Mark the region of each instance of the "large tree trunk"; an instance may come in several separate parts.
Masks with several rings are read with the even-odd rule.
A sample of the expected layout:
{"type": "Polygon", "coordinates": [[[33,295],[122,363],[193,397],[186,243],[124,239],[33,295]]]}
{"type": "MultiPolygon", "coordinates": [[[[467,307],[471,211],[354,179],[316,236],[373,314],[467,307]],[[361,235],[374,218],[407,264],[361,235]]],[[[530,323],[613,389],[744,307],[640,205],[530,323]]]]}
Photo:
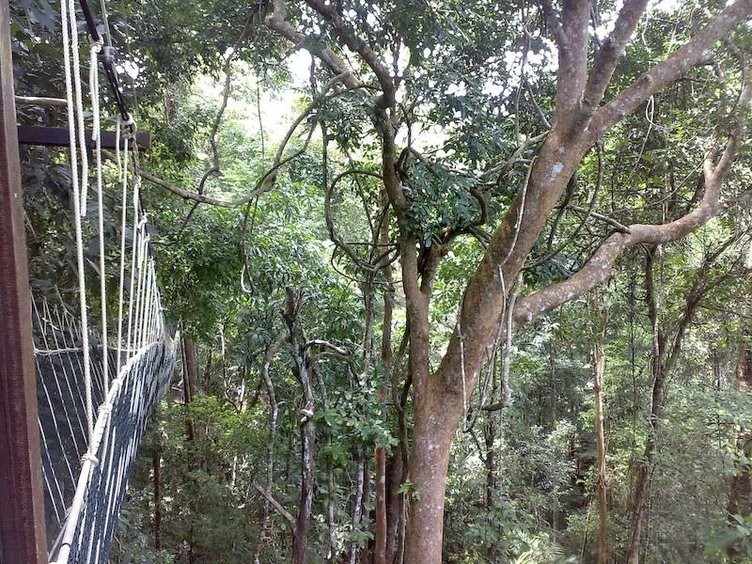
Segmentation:
{"type": "MultiPolygon", "coordinates": [[[[445,492],[450,446],[462,412],[462,398],[453,397],[447,398],[434,393],[423,397],[416,391],[414,439],[410,462],[410,473],[409,478],[415,488],[409,500],[408,535],[405,545],[405,562],[409,564],[416,563],[441,563],[442,557],[443,522],[445,492]]],[[[436,379],[432,379],[430,383],[437,385],[436,379]]]]}

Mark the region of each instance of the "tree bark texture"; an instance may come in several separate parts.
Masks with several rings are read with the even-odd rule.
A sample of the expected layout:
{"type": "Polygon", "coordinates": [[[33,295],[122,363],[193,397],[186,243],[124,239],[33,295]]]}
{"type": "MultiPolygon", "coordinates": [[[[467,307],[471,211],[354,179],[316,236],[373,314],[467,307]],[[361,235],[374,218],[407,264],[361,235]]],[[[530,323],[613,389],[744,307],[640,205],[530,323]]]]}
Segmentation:
{"type": "MultiPolygon", "coordinates": [[[[266,475],[265,490],[271,495],[274,482],[274,468],[275,444],[279,413],[279,407],[276,397],[276,393],[273,381],[271,377],[271,364],[276,354],[287,339],[286,334],[282,334],[266,349],[261,370],[262,379],[266,388],[269,407],[269,432],[267,440],[266,475]]],[[[254,553],[253,560],[255,564],[260,564],[260,556],[263,545],[267,540],[270,533],[269,514],[270,500],[265,498],[262,510],[261,524],[258,541],[254,553]]]]}
{"type": "Polygon", "coordinates": [[[183,336],[184,364],[184,398],[186,404],[191,402],[197,394],[198,384],[198,367],[197,348],[194,340],[187,336],[183,336]]]}
{"type": "MultiPolygon", "coordinates": [[[[354,496],[351,519],[351,525],[353,531],[359,528],[362,519],[365,483],[366,479],[365,460],[363,453],[358,453],[355,498],[354,496]]],[[[357,542],[353,540],[350,544],[348,564],[357,564],[358,550],[357,542]]]]}

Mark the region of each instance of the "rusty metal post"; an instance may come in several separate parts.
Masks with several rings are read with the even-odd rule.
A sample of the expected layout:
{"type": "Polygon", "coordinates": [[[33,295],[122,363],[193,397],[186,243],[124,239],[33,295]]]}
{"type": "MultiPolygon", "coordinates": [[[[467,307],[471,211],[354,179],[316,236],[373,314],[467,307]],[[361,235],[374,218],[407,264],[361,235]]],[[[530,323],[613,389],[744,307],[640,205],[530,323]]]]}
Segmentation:
{"type": "Polygon", "coordinates": [[[0,0],[0,564],[41,564],[47,562],[47,550],[41,468],[40,441],[37,413],[36,379],[31,324],[31,310],[16,121],[10,38],[10,17],[8,0],[0,0]]]}

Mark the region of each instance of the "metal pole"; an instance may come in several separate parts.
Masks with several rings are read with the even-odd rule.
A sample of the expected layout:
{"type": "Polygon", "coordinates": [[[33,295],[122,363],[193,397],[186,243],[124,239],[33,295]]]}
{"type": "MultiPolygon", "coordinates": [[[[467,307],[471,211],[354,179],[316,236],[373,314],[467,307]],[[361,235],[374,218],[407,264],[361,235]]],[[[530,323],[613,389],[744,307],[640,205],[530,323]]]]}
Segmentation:
{"type": "Polygon", "coordinates": [[[0,564],[42,564],[47,562],[47,548],[42,484],[34,354],[31,326],[31,309],[18,146],[10,38],[9,0],[0,0],[0,564]]]}

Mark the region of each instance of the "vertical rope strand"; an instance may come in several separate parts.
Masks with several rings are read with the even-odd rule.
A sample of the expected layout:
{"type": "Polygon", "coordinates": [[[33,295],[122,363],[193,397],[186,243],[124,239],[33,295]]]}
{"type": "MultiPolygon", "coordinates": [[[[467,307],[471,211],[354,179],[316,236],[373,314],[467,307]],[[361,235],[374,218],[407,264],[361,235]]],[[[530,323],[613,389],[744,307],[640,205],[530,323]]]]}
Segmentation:
{"type": "MultiPolygon", "coordinates": [[[[79,65],[71,66],[71,50],[73,55],[73,62],[78,63],[77,23],[74,3],[70,0],[66,0],[61,10],[63,34],[65,74],[67,101],[71,170],[73,194],[77,264],[79,284],[79,299],[83,348],[84,381],[86,404],[86,415],[89,437],[93,431],[93,405],[91,389],[90,356],[88,337],[88,323],[85,276],[83,255],[82,214],[81,205],[82,201],[81,188],[79,182],[79,173],[78,152],[76,146],[76,116],[79,116],[79,125],[83,127],[83,111],[76,113],[76,105],[74,101],[73,85],[80,87],[79,65]]],[[[85,143],[81,143],[82,155],[81,178],[84,178],[85,164],[85,143]]]]}
{"type": "Polygon", "coordinates": [[[91,46],[90,53],[90,77],[89,81],[91,102],[93,118],[92,139],[94,143],[94,151],[96,163],[96,181],[98,216],[99,256],[100,284],[101,320],[103,367],[103,379],[105,394],[109,388],[109,366],[107,341],[108,341],[106,276],[104,226],[103,182],[102,163],[101,130],[101,119],[99,101],[98,56],[101,51],[102,47],[101,42],[91,46]]]}

